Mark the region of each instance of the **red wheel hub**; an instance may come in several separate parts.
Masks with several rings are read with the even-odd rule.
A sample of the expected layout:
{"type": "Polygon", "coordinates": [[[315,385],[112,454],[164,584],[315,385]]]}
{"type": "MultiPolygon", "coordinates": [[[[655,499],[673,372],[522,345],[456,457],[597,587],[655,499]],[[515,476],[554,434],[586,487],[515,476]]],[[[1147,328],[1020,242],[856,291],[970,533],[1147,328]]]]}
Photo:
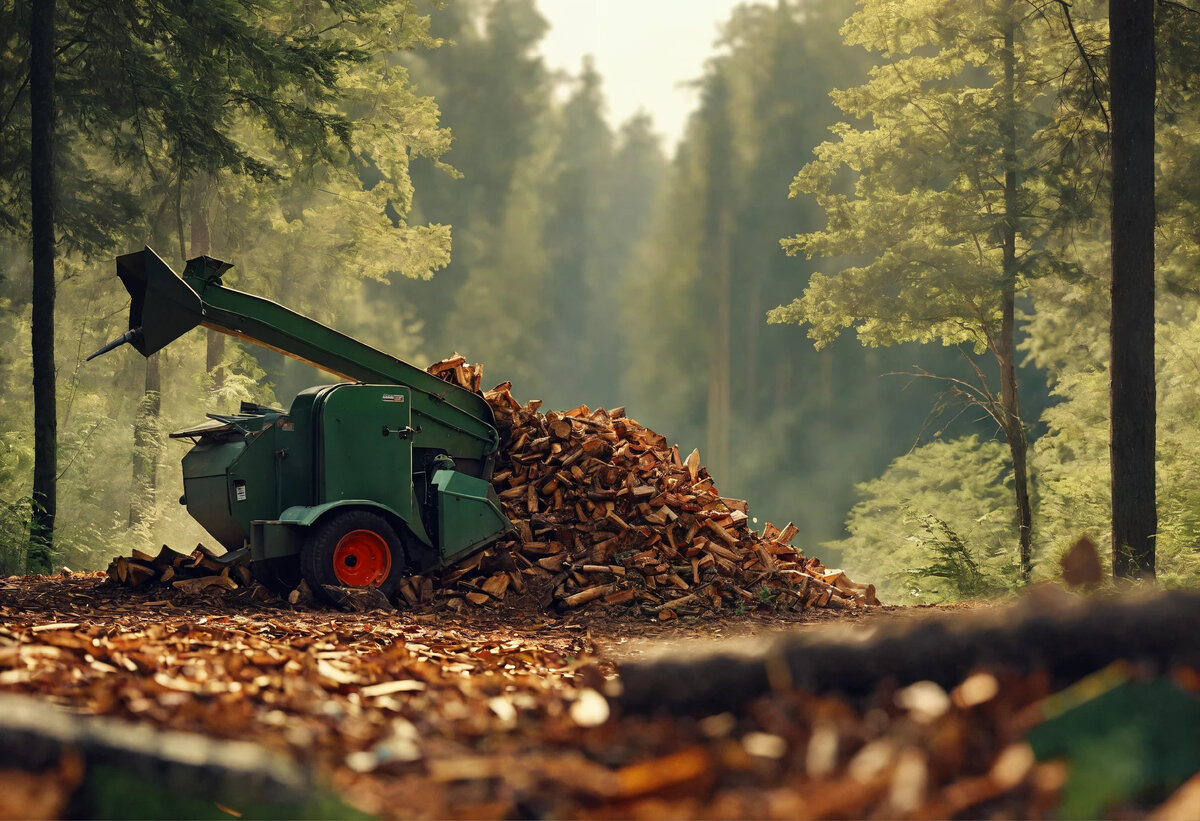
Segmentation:
{"type": "Polygon", "coordinates": [[[335,575],[342,585],[356,587],[378,586],[384,582],[390,573],[392,562],[390,549],[384,538],[379,534],[370,530],[360,529],[349,532],[338,541],[333,554],[333,567],[335,575]]]}

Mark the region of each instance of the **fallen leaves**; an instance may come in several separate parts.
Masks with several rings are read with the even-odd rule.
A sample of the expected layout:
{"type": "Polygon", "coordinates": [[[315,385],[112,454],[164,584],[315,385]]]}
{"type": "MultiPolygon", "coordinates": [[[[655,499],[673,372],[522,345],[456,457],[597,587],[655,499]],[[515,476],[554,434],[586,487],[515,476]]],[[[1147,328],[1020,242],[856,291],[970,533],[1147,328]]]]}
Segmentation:
{"type": "Polygon", "coordinates": [[[628,765],[617,771],[616,788],[613,798],[631,799],[709,780],[714,776],[714,762],[708,750],[699,746],[693,746],[668,755],[628,765]]]}
{"type": "Polygon", "coordinates": [[[0,685],[10,691],[48,697],[81,711],[218,737],[249,739],[313,765],[329,778],[388,773],[424,760],[428,750],[451,758],[490,735],[519,732],[525,722],[555,717],[566,726],[580,658],[588,657],[587,644],[561,634],[538,642],[479,630],[456,630],[447,619],[435,624],[374,620],[366,617],[270,611],[213,614],[184,606],[157,613],[116,597],[114,605],[80,601],[75,620],[30,618],[29,609],[0,602],[0,685]]]}
{"type": "MultiPolygon", "coordinates": [[[[1061,734],[1074,721],[1107,734],[1134,720],[1148,728],[1161,707],[1194,710],[1200,675],[1186,666],[1174,670],[1170,685],[1137,682],[1135,666],[1122,661],[1063,691],[1048,675],[979,667],[942,684],[923,680],[900,687],[884,679],[853,699],[798,690],[784,682],[750,701],[707,716],[635,715],[613,695],[615,667],[580,632],[614,628],[614,622],[562,623],[539,618],[475,620],[446,611],[373,617],[243,606],[214,614],[209,603],[146,606],[89,578],[30,583],[28,593],[0,597],[0,682],[5,690],[38,696],[78,712],[116,717],[143,725],[253,742],[301,762],[360,809],[386,817],[743,817],[788,818],[989,816],[1043,818],[1055,816],[1079,768],[1036,757],[1032,729],[1061,734]],[[1108,698],[1123,698],[1121,709],[1103,711],[1111,727],[1089,716],[1108,698]]],[[[1198,791],[1185,777],[1159,815],[1187,818],[1198,791]]],[[[43,811],[24,775],[0,771],[0,784],[30,803],[23,816],[43,811]]],[[[1158,727],[1146,740],[1186,736],[1193,722],[1158,727]]],[[[70,778],[36,782],[45,791],[69,789],[70,778]]],[[[1116,809],[1143,816],[1152,808],[1134,803],[1116,809]]],[[[1107,762],[1120,751],[1107,744],[1096,760],[1107,762]]],[[[631,620],[638,631],[661,629],[631,620]]]]}
{"type": "Polygon", "coordinates": [[[579,691],[575,699],[570,705],[569,712],[571,719],[578,725],[582,727],[594,727],[603,724],[610,717],[610,709],[607,701],[603,695],[590,688],[585,688],[579,691]]]}

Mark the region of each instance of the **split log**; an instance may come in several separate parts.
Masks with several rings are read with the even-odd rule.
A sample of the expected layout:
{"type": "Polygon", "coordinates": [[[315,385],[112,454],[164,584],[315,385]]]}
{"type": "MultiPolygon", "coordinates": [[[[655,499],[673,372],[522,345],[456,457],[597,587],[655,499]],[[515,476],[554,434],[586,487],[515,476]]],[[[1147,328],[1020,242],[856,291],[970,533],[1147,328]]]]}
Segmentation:
{"type": "Polygon", "coordinates": [[[617,586],[614,584],[598,585],[567,596],[563,597],[562,601],[565,606],[570,607],[576,607],[606,596],[617,591],[617,586]]]}
{"type": "Polygon", "coordinates": [[[156,556],[134,548],[129,556],[114,557],[107,570],[107,577],[111,582],[131,587],[140,587],[158,584],[169,584],[174,588],[186,593],[195,593],[205,590],[234,590],[251,586],[253,580],[246,560],[230,563],[221,561],[219,555],[200,544],[189,554],[179,553],[164,544],[156,556]]]}

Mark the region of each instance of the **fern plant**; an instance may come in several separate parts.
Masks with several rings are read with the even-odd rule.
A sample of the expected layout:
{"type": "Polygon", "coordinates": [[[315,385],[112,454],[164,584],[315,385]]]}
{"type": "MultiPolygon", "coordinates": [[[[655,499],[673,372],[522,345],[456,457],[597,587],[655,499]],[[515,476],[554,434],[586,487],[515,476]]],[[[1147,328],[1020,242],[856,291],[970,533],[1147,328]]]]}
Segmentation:
{"type": "Polygon", "coordinates": [[[33,503],[31,497],[25,497],[10,501],[0,500],[0,576],[14,575],[24,572],[30,537],[30,525],[32,518],[33,503]]]}
{"type": "Polygon", "coordinates": [[[923,580],[934,580],[941,588],[927,592],[939,593],[946,599],[972,599],[996,596],[1012,592],[1019,583],[1019,568],[1011,563],[996,566],[991,562],[982,565],[973,554],[965,539],[944,520],[933,514],[927,513],[918,518],[921,535],[917,537],[921,547],[928,557],[928,564],[904,571],[911,582],[919,584],[923,580]]]}

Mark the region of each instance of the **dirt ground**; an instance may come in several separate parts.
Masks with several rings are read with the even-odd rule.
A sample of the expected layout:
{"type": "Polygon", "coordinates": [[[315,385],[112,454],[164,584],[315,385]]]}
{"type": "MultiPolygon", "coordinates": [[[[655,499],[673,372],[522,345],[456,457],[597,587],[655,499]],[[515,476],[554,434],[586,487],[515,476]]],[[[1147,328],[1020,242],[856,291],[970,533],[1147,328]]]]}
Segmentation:
{"type": "Polygon", "coordinates": [[[1051,694],[1045,679],[978,672],[952,691],[882,688],[876,701],[852,705],[833,697],[797,692],[777,692],[743,710],[703,718],[621,715],[617,698],[620,666],[665,652],[754,651],[781,631],[822,631],[856,641],[882,625],[986,607],[916,608],[882,607],[844,613],[754,613],[660,623],[595,610],[561,613],[424,608],[406,611],[350,614],[257,601],[245,593],[182,595],[167,588],[133,591],[107,583],[99,574],[0,581],[0,691],[44,699],[74,713],[102,716],[222,739],[250,740],[306,768],[317,782],[362,812],[390,818],[643,817],[1044,817],[1053,814],[1066,777],[1060,764],[1035,762],[1022,739],[1037,706],[1051,694]]]}

